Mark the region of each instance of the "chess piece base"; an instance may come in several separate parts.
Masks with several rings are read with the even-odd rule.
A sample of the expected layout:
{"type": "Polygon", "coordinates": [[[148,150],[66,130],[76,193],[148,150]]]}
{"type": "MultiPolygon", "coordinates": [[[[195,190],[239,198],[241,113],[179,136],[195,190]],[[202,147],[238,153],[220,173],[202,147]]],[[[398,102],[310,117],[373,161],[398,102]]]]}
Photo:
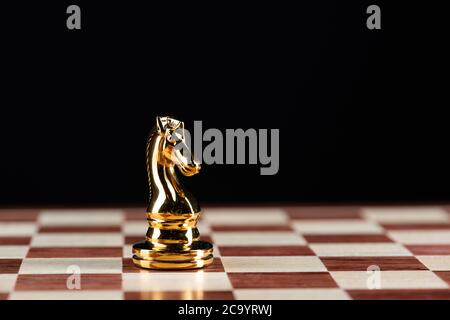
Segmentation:
{"type": "Polygon", "coordinates": [[[195,240],[188,246],[178,246],[180,245],[166,246],[163,248],[158,248],[152,243],[144,241],[133,245],[133,260],[134,264],[142,268],[149,269],[194,269],[206,267],[212,263],[213,259],[213,247],[211,243],[200,240],[195,240]]]}

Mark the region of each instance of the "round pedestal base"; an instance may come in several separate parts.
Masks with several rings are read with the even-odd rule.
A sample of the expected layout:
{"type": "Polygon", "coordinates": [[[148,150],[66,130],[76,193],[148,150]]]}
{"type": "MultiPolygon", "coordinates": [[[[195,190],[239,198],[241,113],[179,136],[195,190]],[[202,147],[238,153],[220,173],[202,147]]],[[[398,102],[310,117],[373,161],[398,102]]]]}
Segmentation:
{"type": "Polygon", "coordinates": [[[211,264],[213,260],[213,247],[209,242],[199,240],[195,241],[188,247],[173,246],[162,249],[155,248],[153,244],[148,242],[141,242],[133,245],[133,261],[138,267],[149,269],[191,269],[202,268],[211,264]]]}

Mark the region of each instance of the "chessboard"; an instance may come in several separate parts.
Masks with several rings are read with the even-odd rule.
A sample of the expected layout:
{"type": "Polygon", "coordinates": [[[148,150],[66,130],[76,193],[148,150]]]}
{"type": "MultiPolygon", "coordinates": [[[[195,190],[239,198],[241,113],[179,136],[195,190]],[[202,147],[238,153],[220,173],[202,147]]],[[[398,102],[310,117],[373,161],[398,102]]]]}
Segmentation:
{"type": "Polygon", "coordinates": [[[450,206],[370,206],[366,207],[346,206],[312,207],[205,207],[198,226],[203,239],[213,242],[215,257],[213,264],[205,269],[176,271],[143,270],[135,267],[131,259],[131,244],[143,240],[147,228],[144,208],[116,209],[0,209],[0,299],[218,299],[450,299],[450,206]]]}

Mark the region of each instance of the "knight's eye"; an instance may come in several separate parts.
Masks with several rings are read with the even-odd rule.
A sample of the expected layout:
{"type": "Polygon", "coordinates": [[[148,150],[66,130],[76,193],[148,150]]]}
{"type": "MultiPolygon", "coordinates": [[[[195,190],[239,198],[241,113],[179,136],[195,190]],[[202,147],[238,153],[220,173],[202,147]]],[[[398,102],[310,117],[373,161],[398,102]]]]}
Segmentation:
{"type": "Polygon", "coordinates": [[[168,133],[167,136],[167,138],[166,138],[170,143],[175,144],[177,141],[176,137],[175,137],[170,133],[168,133]]]}

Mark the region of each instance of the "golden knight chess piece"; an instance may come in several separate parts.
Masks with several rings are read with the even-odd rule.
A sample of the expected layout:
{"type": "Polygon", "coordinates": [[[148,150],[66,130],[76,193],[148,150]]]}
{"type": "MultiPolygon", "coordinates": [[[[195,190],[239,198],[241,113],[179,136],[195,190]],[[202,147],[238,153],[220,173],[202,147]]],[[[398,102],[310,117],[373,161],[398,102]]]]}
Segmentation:
{"type": "Polygon", "coordinates": [[[195,161],[192,152],[181,152],[180,149],[189,150],[185,142],[184,123],[169,117],[156,117],[156,125],[152,130],[147,141],[146,154],[146,161],[149,187],[150,189],[149,202],[146,215],[149,226],[145,241],[133,245],[133,262],[140,267],[150,269],[189,269],[200,268],[210,265],[213,260],[213,247],[211,243],[199,239],[200,235],[196,225],[201,213],[200,207],[195,198],[180,183],[176,175],[175,166],[184,176],[191,176],[197,174],[200,170],[200,164],[195,161]]]}

